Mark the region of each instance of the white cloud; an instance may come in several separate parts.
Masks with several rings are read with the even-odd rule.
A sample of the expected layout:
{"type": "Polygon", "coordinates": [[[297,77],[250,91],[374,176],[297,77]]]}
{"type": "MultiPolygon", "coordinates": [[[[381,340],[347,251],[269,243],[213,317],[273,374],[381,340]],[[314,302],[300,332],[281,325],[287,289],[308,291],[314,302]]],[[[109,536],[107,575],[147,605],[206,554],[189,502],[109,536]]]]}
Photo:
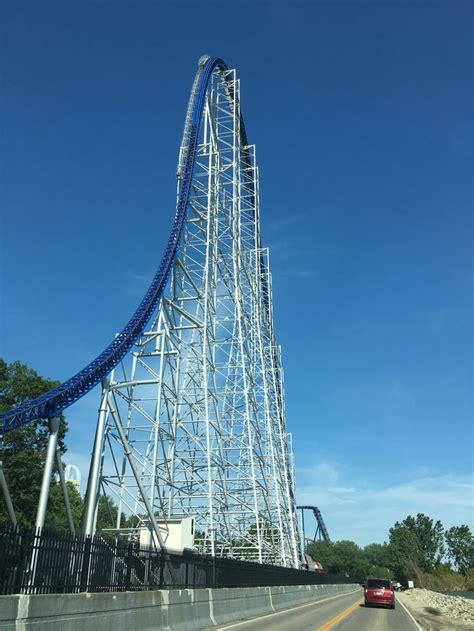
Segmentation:
{"type": "Polygon", "coordinates": [[[388,540],[389,529],[397,520],[401,521],[409,514],[424,513],[436,520],[440,520],[446,528],[455,525],[473,523],[473,504],[472,477],[468,475],[454,475],[450,474],[432,475],[422,474],[400,483],[378,485],[375,471],[373,484],[369,481],[354,481],[341,465],[325,462],[315,466],[297,471],[297,496],[299,504],[317,505],[321,511],[332,540],[345,539],[353,540],[360,545],[388,540]]]}

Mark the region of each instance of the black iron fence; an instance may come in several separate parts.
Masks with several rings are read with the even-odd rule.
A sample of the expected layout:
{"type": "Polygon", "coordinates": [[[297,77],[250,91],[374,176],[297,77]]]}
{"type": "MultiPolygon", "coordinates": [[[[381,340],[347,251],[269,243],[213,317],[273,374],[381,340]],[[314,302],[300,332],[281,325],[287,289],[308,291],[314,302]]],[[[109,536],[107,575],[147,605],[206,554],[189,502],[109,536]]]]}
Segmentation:
{"type": "Polygon", "coordinates": [[[61,535],[47,531],[35,532],[31,530],[1,528],[0,533],[0,594],[38,594],[151,590],[155,589],[229,587],[316,584],[353,583],[352,579],[343,577],[234,559],[204,556],[190,552],[181,554],[139,547],[136,543],[97,535],[93,538],[69,535],[61,535]]]}

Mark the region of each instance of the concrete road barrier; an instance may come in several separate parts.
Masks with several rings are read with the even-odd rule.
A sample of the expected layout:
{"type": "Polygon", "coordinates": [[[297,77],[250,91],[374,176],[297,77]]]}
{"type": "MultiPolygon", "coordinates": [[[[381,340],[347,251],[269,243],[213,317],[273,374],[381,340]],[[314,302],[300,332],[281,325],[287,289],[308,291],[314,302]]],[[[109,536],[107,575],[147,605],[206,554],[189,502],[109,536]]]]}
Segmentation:
{"type": "Polygon", "coordinates": [[[145,592],[134,592],[87,594],[24,595],[0,596],[0,631],[126,631],[133,629],[144,631],[197,631],[217,625],[231,622],[250,617],[269,613],[301,604],[352,591],[359,585],[305,585],[299,586],[206,589],[160,590],[145,592]]]}

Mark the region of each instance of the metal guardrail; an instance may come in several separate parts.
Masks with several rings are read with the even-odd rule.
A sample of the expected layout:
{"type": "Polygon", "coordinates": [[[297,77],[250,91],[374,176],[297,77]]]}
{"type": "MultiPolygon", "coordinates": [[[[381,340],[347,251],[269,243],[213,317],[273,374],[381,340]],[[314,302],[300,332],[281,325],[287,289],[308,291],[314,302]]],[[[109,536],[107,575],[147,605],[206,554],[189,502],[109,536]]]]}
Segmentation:
{"type": "Polygon", "coordinates": [[[141,548],[133,542],[96,535],[92,538],[50,532],[8,528],[0,528],[0,594],[41,594],[95,592],[138,591],[177,588],[207,588],[323,584],[345,584],[355,582],[351,578],[318,573],[236,559],[205,556],[190,552],[181,554],[169,552],[167,562],[162,551],[148,548],[141,548]]]}

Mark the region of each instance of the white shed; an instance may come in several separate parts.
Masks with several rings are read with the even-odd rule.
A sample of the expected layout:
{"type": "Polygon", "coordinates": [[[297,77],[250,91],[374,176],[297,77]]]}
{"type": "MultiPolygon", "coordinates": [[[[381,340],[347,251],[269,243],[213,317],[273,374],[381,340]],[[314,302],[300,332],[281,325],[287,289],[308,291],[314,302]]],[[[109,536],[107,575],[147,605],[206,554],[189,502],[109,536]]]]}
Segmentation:
{"type": "MultiPolygon", "coordinates": [[[[194,548],[195,526],[195,520],[194,516],[184,516],[182,517],[176,517],[165,519],[157,519],[158,524],[162,538],[167,549],[171,551],[176,551],[182,553],[184,548],[194,548]]],[[[146,547],[150,546],[152,533],[149,528],[140,528],[140,546],[146,547]]],[[[155,534],[153,534],[154,543],[158,549],[160,546],[155,534]]]]}

